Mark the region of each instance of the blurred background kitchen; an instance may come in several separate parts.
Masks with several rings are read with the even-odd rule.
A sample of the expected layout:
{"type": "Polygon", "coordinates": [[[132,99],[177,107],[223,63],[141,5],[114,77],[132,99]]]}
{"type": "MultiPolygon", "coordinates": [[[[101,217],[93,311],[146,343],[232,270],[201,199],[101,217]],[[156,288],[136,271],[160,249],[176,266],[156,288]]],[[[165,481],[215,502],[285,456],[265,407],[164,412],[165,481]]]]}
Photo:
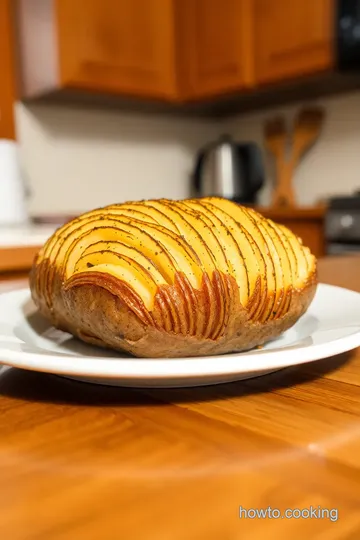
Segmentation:
{"type": "Polygon", "coordinates": [[[36,249],[57,226],[78,213],[110,203],[158,197],[177,198],[218,194],[258,208],[267,216],[291,226],[318,255],[360,251],[360,33],[360,0],[179,0],[0,0],[0,272],[27,272],[36,249]]]}

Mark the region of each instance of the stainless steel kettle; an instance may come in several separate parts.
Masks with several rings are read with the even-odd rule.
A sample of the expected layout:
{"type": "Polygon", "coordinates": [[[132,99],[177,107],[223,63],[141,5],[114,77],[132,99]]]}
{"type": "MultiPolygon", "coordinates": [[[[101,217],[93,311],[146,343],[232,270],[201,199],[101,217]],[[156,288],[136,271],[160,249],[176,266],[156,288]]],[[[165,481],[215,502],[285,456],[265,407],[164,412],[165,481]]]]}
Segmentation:
{"type": "Polygon", "coordinates": [[[193,175],[193,184],[195,195],[200,197],[211,196],[218,196],[230,199],[240,203],[255,203],[257,193],[263,185],[265,175],[262,156],[260,148],[254,142],[235,143],[229,135],[223,135],[220,139],[209,144],[200,151],[197,158],[193,175]]]}

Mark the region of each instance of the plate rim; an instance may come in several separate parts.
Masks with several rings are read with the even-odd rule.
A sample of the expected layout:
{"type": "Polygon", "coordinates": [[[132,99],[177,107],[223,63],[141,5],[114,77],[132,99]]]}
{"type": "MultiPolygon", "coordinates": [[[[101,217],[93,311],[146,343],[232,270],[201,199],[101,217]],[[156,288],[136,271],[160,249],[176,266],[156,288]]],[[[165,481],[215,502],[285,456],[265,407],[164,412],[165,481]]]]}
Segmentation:
{"type": "MultiPolygon", "coordinates": [[[[0,364],[35,371],[63,375],[69,375],[108,379],[140,380],[151,379],[165,380],[211,378],[232,375],[240,375],[260,372],[266,370],[274,370],[312,362],[341,354],[360,346],[360,330],[352,334],[315,345],[301,345],[297,347],[262,351],[252,351],[209,356],[170,358],[108,358],[94,355],[90,357],[58,354],[48,351],[44,354],[33,352],[16,351],[2,348],[0,343],[0,364]],[[253,366],[249,360],[250,356],[258,358],[253,366]],[[245,365],[241,362],[241,358],[247,359],[245,365]]],[[[31,293],[29,287],[22,288],[0,293],[0,303],[3,296],[17,296],[21,298],[27,293],[31,300],[31,293]]],[[[324,283],[318,283],[318,289],[338,289],[356,296],[360,299],[360,293],[346,288],[324,283]]]]}

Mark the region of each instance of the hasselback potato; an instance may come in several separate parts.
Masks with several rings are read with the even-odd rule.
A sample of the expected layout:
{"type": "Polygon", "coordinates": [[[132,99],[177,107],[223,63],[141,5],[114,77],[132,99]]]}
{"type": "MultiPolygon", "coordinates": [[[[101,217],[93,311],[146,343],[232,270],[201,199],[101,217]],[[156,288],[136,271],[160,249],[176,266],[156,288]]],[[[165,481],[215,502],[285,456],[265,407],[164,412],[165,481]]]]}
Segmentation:
{"type": "Polygon", "coordinates": [[[57,327],[93,344],[124,350],[141,357],[171,357],[215,354],[245,350],[264,343],[292,326],[307,309],[316,291],[316,259],[295,235],[285,227],[266,219],[256,212],[225,199],[211,197],[178,201],[161,199],[112,205],[86,213],[58,229],[36,256],[30,278],[32,296],[41,313],[57,327]]]}

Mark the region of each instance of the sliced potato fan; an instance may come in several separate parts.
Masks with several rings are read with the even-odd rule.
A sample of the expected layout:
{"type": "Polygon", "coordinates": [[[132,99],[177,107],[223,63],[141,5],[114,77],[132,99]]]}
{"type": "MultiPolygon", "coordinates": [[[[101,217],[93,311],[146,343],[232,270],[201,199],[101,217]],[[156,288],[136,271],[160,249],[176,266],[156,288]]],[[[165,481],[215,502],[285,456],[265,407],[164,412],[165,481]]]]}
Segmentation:
{"type": "Polygon", "coordinates": [[[242,350],[264,343],[290,327],[307,310],[316,289],[316,260],[307,247],[288,229],[265,218],[254,210],[217,197],[173,201],[164,199],[132,202],[104,207],[85,213],[57,230],[38,253],[32,269],[30,284],[34,300],[41,312],[56,325],[87,341],[144,356],[176,356],[208,354],[242,350]]]}

